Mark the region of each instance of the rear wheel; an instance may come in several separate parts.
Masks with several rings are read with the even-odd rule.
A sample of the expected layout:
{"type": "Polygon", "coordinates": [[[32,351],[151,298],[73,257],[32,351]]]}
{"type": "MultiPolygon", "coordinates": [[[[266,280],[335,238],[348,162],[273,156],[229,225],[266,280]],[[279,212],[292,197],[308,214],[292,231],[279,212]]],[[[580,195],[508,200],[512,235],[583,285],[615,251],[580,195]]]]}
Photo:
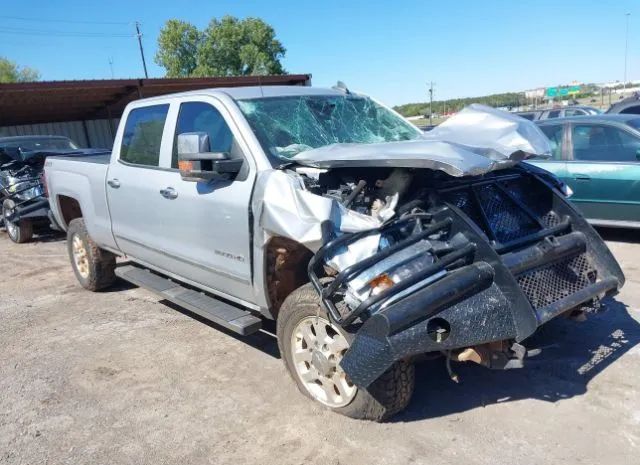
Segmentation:
{"type": "Polygon", "coordinates": [[[111,253],[98,247],[96,243],[92,240],[88,233],[83,218],[78,218],[71,221],[67,232],[67,247],[73,269],[77,279],[84,288],[93,291],[97,291],[109,287],[116,279],[115,272],[115,256],[111,253]]]}
{"type": "Polygon", "coordinates": [[[33,225],[31,221],[27,219],[23,219],[16,221],[10,221],[7,219],[15,206],[15,201],[8,199],[3,202],[3,209],[2,216],[9,238],[16,243],[24,243],[30,241],[33,236],[33,225]]]}
{"type": "Polygon", "coordinates": [[[318,294],[310,284],[306,284],[289,295],[280,308],[277,324],[278,343],[285,366],[303,394],[336,412],[354,418],[382,421],[399,412],[407,406],[411,398],[415,382],[414,364],[402,361],[397,362],[384,374],[365,389],[354,385],[339,365],[342,358],[350,346],[354,336],[331,322],[329,317],[321,304],[318,294]]]}

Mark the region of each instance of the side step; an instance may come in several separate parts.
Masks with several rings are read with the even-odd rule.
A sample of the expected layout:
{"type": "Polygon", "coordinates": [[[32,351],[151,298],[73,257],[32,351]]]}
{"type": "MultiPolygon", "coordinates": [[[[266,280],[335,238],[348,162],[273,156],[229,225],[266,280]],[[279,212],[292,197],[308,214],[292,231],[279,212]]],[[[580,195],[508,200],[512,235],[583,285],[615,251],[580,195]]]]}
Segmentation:
{"type": "Polygon", "coordinates": [[[242,335],[248,335],[256,332],[261,328],[262,320],[249,312],[240,309],[222,301],[198,291],[187,288],[171,280],[144,268],[133,265],[125,265],[116,268],[115,272],[117,276],[138,286],[149,290],[182,307],[230,330],[242,335]]]}

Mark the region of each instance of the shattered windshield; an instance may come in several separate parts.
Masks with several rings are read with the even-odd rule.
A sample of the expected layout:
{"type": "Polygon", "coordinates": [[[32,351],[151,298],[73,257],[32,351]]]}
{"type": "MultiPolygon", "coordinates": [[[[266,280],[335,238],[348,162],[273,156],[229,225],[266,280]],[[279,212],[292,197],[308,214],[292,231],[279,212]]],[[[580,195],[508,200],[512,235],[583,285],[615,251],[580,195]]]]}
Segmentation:
{"type": "Polygon", "coordinates": [[[336,96],[338,95],[312,96],[307,95],[254,99],[237,101],[240,108],[265,151],[281,158],[288,159],[304,151],[338,143],[356,143],[365,144],[381,142],[401,141],[419,138],[422,134],[418,129],[388,109],[365,97],[352,95],[336,96]]]}

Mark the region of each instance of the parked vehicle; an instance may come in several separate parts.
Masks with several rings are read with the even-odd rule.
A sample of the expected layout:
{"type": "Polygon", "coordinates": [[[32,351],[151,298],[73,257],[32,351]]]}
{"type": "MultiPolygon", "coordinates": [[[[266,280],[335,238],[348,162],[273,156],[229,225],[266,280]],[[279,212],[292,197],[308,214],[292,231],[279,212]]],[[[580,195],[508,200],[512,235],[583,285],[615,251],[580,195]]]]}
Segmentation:
{"type": "Polygon", "coordinates": [[[616,115],[604,114],[604,115],[557,119],[552,121],[539,122],[539,126],[552,143],[553,153],[552,159],[529,161],[552,172],[570,187],[573,192],[572,201],[592,224],[603,226],[628,227],[640,228],[640,115],[616,115]]]}
{"type": "Polygon", "coordinates": [[[633,95],[613,104],[606,112],[608,114],[627,114],[640,115],[640,92],[635,92],[633,95]]]}
{"type": "Polygon", "coordinates": [[[526,111],[514,112],[514,114],[519,116],[525,119],[530,121],[534,121],[540,119],[540,114],[541,116],[542,111],[538,110],[534,110],[532,111],[526,111]]]}
{"type": "Polygon", "coordinates": [[[575,116],[590,115],[596,115],[602,113],[599,109],[587,106],[567,106],[569,107],[554,108],[552,109],[518,112],[516,114],[528,120],[533,121],[575,116]]]}
{"type": "Polygon", "coordinates": [[[520,343],[552,318],[597,307],[598,298],[616,293],[625,280],[620,268],[600,237],[563,197],[563,185],[548,172],[518,161],[549,150],[549,142],[532,123],[489,107],[470,106],[426,134],[375,100],[348,91],[297,87],[254,87],[206,90],[130,102],[122,117],[110,158],[47,158],[45,172],[54,217],[66,232],[71,265],[80,284],[93,292],[111,286],[117,275],[241,335],[259,331],[263,319],[276,319],[278,343],[284,364],[302,393],[335,411],[356,418],[382,420],[407,406],[414,387],[413,357],[425,353],[446,354],[447,361],[472,361],[494,369],[520,367],[528,352],[520,343]],[[131,260],[116,266],[116,255],[131,260]]]}
{"type": "Polygon", "coordinates": [[[62,136],[16,136],[0,138],[0,203],[2,207],[2,215],[1,219],[5,226],[9,237],[13,241],[19,243],[30,241],[35,227],[50,225],[56,229],[50,214],[49,204],[42,181],[43,168],[46,157],[53,154],[60,156],[85,155],[104,152],[100,150],[86,149],[79,149],[75,143],[66,137],[62,136]]]}

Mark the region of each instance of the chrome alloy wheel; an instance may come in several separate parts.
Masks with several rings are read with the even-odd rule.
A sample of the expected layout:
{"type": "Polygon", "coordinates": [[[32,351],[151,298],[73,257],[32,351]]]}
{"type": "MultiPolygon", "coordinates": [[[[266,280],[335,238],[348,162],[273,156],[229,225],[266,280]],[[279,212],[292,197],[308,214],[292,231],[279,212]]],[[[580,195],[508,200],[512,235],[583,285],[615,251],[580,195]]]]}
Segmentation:
{"type": "Polygon", "coordinates": [[[343,334],[325,318],[313,316],[309,316],[299,321],[293,332],[291,342],[292,359],[297,374],[305,388],[314,399],[332,408],[347,406],[354,398],[357,392],[357,387],[347,379],[346,375],[339,365],[344,354],[349,347],[349,343],[343,334]]]}
{"type": "Polygon", "coordinates": [[[84,244],[81,238],[77,234],[73,236],[72,242],[72,246],[73,258],[77,269],[82,278],[87,279],[89,275],[89,264],[88,253],[84,244]]]}
{"type": "MultiPolygon", "coordinates": [[[[9,221],[6,219],[10,212],[10,208],[5,203],[3,210],[3,218],[6,230],[8,234],[11,238],[15,240],[18,235],[18,225],[14,222],[9,221]]],[[[12,206],[14,204],[9,204],[12,206]]]]}
{"type": "Polygon", "coordinates": [[[18,232],[18,226],[13,222],[11,222],[5,219],[4,221],[5,225],[8,235],[12,238],[17,238],[18,232]]]}

